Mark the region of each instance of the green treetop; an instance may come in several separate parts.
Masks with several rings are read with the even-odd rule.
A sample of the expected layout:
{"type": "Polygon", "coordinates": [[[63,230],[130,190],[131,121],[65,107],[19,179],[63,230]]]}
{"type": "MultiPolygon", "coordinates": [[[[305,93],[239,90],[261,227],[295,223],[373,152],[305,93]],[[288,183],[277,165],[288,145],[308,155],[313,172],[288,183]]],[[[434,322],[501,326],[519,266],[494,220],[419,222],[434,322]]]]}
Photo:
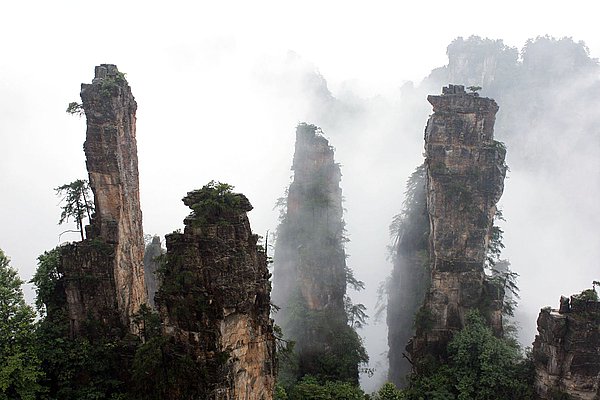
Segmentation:
{"type": "Polygon", "coordinates": [[[21,286],[23,282],[19,277],[17,271],[11,267],[9,258],[0,249],[0,400],[17,399],[34,399],[42,387],[37,383],[41,376],[39,364],[35,351],[34,328],[35,311],[25,303],[21,286]]]}
{"type": "Polygon", "coordinates": [[[87,180],[78,179],[70,183],[55,188],[56,194],[62,197],[60,202],[64,202],[60,219],[59,224],[66,222],[68,222],[71,217],[75,220],[77,228],[81,235],[81,239],[84,240],[84,226],[83,221],[86,216],[91,220],[91,214],[94,210],[94,206],[90,192],[90,188],[87,180]]]}

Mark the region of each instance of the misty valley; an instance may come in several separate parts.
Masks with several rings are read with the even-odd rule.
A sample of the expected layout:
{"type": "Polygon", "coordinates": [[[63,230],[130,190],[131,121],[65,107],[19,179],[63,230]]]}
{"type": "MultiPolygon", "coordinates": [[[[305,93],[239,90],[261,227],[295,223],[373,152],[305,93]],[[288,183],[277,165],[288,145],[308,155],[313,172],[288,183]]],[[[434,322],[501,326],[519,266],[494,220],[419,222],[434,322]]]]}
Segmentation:
{"type": "MultiPolygon", "coordinates": [[[[590,285],[556,299],[554,304],[533,304],[527,290],[520,290],[519,278],[529,266],[513,263],[503,254],[512,244],[528,249],[528,243],[504,241],[510,230],[532,233],[532,226],[511,223],[511,205],[521,202],[534,219],[555,222],[557,226],[594,225],[596,198],[578,193],[600,193],[600,66],[582,42],[545,36],[529,40],[522,49],[475,36],[455,39],[447,48],[448,64],[432,71],[420,84],[405,83],[397,105],[378,99],[346,99],[332,95],[323,77],[311,71],[305,75],[314,120],[300,121],[281,136],[295,136],[289,186],[278,188],[284,196],[272,200],[279,214],[278,226],[263,236],[251,228],[252,199],[219,179],[219,164],[214,166],[214,181],[189,183],[189,192],[180,194],[187,213],[182,226],[165,236],[143,231],[138,162],[137,103],[126,75],[113,64],[96,65],[91,83],[81,84],[80,101],[68,103],[67,114],[86,121],[84,160],[88,175],[56,187],[58,223],[75,237],[41,253],[33,279],[35,304],[26,303],[21,279],[7,252],[0,250],[0,399],[88,399],[335,400],[600,399],[600,275],[585,277],[590,285]],[[344,185],[356,171],[369,169],[383,150],[414,164],[412,175],[390,180],[395,166],[388,163],[356,184],[369,203],[360,208],[363,219],[377,213],[385,200],[394,204],[395,215],[376,230],[389,236],[388,253],[366,241],[373,264],[353,269],[347,243],[356,237],[344,220],[359,208],[345,209],[344,185]],[[526,196],[499,205],[513,178],[525,188],[526,196]],[[544,199],[556,191],[566,191],[570,203],[549,208],[544,199]],[[371,283],[385,255],[392,270],[375,289],[371,283]],[[369,125],[392,121],[387,134],[370,136],[369,125]],[[374,184],[404,191],[403,199],[383,191],[369,194],[374,184]],[[356,153],[339,163],[337,142],[356,153]],[[418,140],[423,153],[407,155],[410,140],[418,140]],[[382,355],[368,350],[372,340],[386,348],[382,355]],[[383,337],[369,328],[382,325],[383,337]],[[525,306],[538,314],[518,311],[525,306]]],[[[571,266],[537,277],[540,287],[559,284],[571,266]]],[[[569,237],[573,232],[550,227],[547,235],[569,237]]],[[[354,223],[351,228],[372,236],[371,226],[354,223]]],[[[195,157],[203,157],[203,151],[225,152],[229,149],[193,149],[195,157]]],[[[595,247],[588,258],[576,254],[574,261],[592,259],[595,247]]],[[[274,183],[262,180],[255,184],[266,187],[274,183]]],[[[530,242],[544,240],[531,234],[530,242]]]]}

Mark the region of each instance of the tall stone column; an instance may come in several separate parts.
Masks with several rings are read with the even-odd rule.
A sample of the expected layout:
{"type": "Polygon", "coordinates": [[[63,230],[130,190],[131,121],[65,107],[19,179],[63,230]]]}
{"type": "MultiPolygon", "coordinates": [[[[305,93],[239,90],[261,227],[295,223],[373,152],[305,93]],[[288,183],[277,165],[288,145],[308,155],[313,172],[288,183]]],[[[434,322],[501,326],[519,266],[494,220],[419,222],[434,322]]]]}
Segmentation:
{"type": "Polygon", "coordinates": [[[136,132],[136,113],[137,105],[124,75],[120,73],[115,65],[103,64],[95,68],[95,77],[92,84],[82,84],[81,95],[87,120],[86,140],[84,146],[90,185],[94,194],[95,206],[95,216],[92,222],[92,239],[98,236],[108,243],[115,244],[114,276],[118,309],[125,323],[138,310],[140,305],[146,301],[143,264],[144,247],[142,221],[139,194],[139,183],[136,132]]]}
{"type": "Polygon", "coordinates": [[[276,321],[282,328],[285,337],[294,341],[299,364],[296,378],[309,374],[327,380],[348,380],[358,382],[358,365],[367,358],[359,338],[353,328],[349,326],[345,306],[346,290],[348,269],[344,247],[344,230],[340,166],[334,161],[334,149],[316,126],[303,123],[297,126],[293,165],[294,177],[285,200],[286,212],[278,228],[274,260],[274,280],[273,301],[280,309],[275,315],[276,321]]]}
{"type": "Polygon", "coordinates": [[[302,124],[297,127],[295,151],[293,162],[294,179],[289,188],[286,201],[287,213],[279,228],[277,246],[275,250],[274,297],[277,305],[283,308],[281,314],[285,314],[288,307],[289,298],[297,287],[300,291],[303,299],[310,310],[335,309],[344,314],[344,297],[346,290],[345,269],[346,265],[343,245],[342,194],[340,186],[341,176],[340,166],[334,161],[334,152],[327,139],[317,133],[317,126],[302,124]]]}
{"type": "Polygon", "coordinates": [[[270,312],[270,285],[266,254],[263,247],[257,245],[258,236],[252,233],[247,214],[253,208],[244,194],[232,193],[228,185],[210,184],[203,188],[189,193],[182,201],[194,211],[186,219],[183,233],[175,232],[166,236],[166,263],[161,274],[161,284],[155,299],[163,323],[164,335],[170,339],[176,362],[183,369],[168,382],[163,398],[170,400],[186,398],[220,400],[244,399],[249,400],[272,400],[276,374],[275,340],[270,312]]]}
{"type": "Polygon", "coordinates": [[[417,362],[426,355],[443,358],[446,352],[446,346],[453,334],[463,328],[467,312],[473,309],[483,310],[496,333],[500,334],[502,327],[500,302],[490,298],[486,290],[484,267],[497,203],[503,191],[506,168],[504,161],[506,151],[503,145],[493,139],[493,128],[498,107],[494,100],[480,97],[475,93],[466,93],[463,86],[450,85],[444,88],[441,96],[429,96],[428,100],[433,106],[433,113],[428,122],[425,132],[427,208],[430,226],[430,250],[431,286],[423,305],[416,315],[416,333],[408,348],[413,360],[417,362]]]}
{"type": "Polygon", "coordinates": [[[73,334],[79,334],[86,319],[92,318],[102,323],[110,330],[118,325],[133,331],[130,322],[133,315],[147,299],[144,278],[143,262],[144,248],[139,190],[138,165],[135,122],[137,105],[125,78],[115,65],[103,64],[95,68],[95,77],[91,84],[81,84],[81,96],[87,121],[86,139],[84,146],[90,186],[94,194],[95,212],[87,229],[87,239],[62,249],[62,266],[66,279],[66,292],[73,334]]]}

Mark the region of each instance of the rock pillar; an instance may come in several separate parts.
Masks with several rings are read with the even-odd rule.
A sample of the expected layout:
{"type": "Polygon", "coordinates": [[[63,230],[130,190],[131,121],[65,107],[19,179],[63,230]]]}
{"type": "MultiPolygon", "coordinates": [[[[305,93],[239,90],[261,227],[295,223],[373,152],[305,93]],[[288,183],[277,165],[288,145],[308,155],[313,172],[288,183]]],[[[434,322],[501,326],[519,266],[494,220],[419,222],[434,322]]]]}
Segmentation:
{"type": "Polygon", "coordinates": [[[493,129],[498,106],[494,100],[480,97],[475,93],[466,93],[463,86],[450,85],[444,88],[442,96],[429,96],[428,100],[433,106],[433,114],[428,121],[425,132],[427,210],[429,215],[430,233],[429,238],[430,246],[431,286],[424,303],[415,318],[416,334],[408,348],[415,362],[428,355],[444,359],[447,344],[454,332],[463,328],[467,311],[478,308],[487,317],[496,333],[500,335],[502,328],[500,304],[487,294],[484,267],[497,203],[503,191],[506,168],[504,161],[506,151],[503,145],[493,139],[493,129]]]}
{"type": "Polygon", "coordinates": [[[90,186],[94,195],[95,211],[87,231],[87,240],[67,246],[62,252],[62,264],[65,275],[69,314],[74,334],[78,334],[88,318],[99,320],[112,329],[119,325],[131,330],[130,323],[132,317],[146,300],[143,264],[144,246],[139,191],[138,167],[135,122],[136,103],[124,75],[120,73],[115,65],[103,64],[95,68],[95,77],[91,84],[81,84],[81,96],[87,121],[86,139],[84,146],[90,186]]]}
{"type": "Polygon", "coordinates": [[[185,392],[190,398],[224,400],[234,399],[255,400],[270,400],[273,396],[276,368],[275,341],[270,313],[270,286],[266,255],[263,247],[257,245],[258,236],[252,233],[246,213],[253,208],[244,195],[231,192],[228,185],[212,183],[199,190],[189,193],[182,201],[194,211],[185,221],[185,232],[166,235],[166,264],[161,275],[160,287],[155,300],[163,323],[164,335],[173,341],[177,359],[191,359],[188,369],[197,370],[187,388],[171,387],[166,395],[166,399],[179,399],[185,392]]]}
{"type": "Polygon", "coordinates": [[[281,309],[275,314],[276,322],[281,326],[285,337],[296,342],[298,364],[297,378],[309,374],[324,380],[348,380],[358,382],[358,364],[366,359],[366,354],[355,331],[348,324],[349,319],[345,309],[347,280],[350,272],[346,264],[340,167],[334,160],[334,149],[316,126],[303,123],[297,126],[295,151],[293,165],[294,177],[285,200],[286,211],[277,232],[277,240],[274,258],[274,284],[273,301],[281,309]]]}

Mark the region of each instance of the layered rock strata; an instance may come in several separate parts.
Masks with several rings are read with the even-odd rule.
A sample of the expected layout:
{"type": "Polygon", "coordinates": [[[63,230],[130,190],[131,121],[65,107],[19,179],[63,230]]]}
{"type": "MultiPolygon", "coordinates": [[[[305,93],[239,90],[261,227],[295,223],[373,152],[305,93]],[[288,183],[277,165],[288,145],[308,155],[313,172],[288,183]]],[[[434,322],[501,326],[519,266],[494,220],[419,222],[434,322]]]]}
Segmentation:
{"type": "Polygon", "coordinates": [[[65,276],[69,315],[73,333],[77,335],[87,320],[94,319],[113,327],[121,326],[131,330],[130,323],[132,317],[146,300],[143,264],[144,249],[139,191],[138,166],[135,122],[137,105],[125,78],[115,65],[103,64],[95,68],[95,77],[91,84],[81,84],[81,96],[87,121],[86,139],[84,146],[90,186],[94,194],[95,212],[87,228],[87,240],[65,247],[62,252],[62,268],[65,276]]]}
{"type": "Polygon", "coordinates": [[[506,168],[504,161],[506,152],[504,146],[493,138],[494,121],[498,107],[494,100],[480,97],[475,93],[466,93],[463,86],[450,85],[444,88],[442,96],[427,96],[435,111],[427,123],[425,135],[427,186],[427,206],[430,228],[430,250],[431,286],[424,303],[415,318],[416,333],[408,348],[414,361],[418,361],[427,355],[444,358],[447,343],[455,332],[463,328],[467,311],[474,309],[481,310],[488,318],[493,329],[498,335],[502,332],[501,299],[492,297],[485,279],[484,267],[497,203],[503,191],[506,168]]]}
{"type": "Polygon", "coordinates": [[[574,297],[561,299],[561,306],[559,310],[545,308],[541,310],[537,322],[538,332],[533,345],[533,357],[535,365],[535,388],[537,396],[541,399],[565,398],[587,400],[595,400],[600,399],[600,301],[587,301],[574,297]]]}
{"type": "MultiPolygon", "coordinates": [[[[185,228],[183,233],[173,233],[166,236],[166,264],[161,273],[161,284],[155,300],[163,323],[163,334],[172,340],[180,358],[192,359],[190,368],[198,372],[190,386],[194,389],[189,398],[208,399],[237,399],[260,400],[272,399],[275,381],[276,362],[273,326],[270,317],[270,286],[265,249],[257,245],[258,236],[252,233],[246,213],[253,208],[245,195],[232,193],[224,186],[208,186],[190,193],[182,201],[195,211],[184,220],[185,228]]],[[[173,386],[166,395],[168,399],[180,399],[179,388],[173,386]]]]}

